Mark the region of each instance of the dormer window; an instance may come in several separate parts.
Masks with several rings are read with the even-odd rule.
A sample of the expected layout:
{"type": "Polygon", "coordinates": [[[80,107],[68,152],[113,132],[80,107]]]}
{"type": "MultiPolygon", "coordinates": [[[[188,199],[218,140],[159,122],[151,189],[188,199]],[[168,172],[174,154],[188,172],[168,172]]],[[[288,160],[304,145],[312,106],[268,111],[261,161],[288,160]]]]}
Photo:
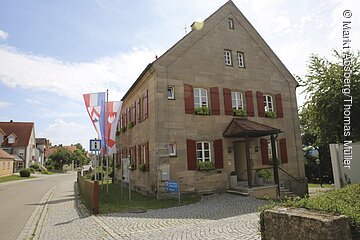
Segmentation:
{"type": "Polygon", "coordinates": [[[11,136],[12,137],[8,137],[8,143],[11,144],[15,143],[15,138],[11,136]]]}

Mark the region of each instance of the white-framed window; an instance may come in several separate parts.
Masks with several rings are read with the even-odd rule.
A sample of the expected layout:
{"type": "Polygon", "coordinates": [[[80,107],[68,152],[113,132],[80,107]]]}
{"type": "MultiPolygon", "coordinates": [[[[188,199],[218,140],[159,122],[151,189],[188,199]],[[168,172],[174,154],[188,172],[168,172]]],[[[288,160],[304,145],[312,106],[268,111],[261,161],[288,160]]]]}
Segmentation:
{"type": "Polygon", "coordinates": [[[167,91],[167,95],[168,99],[172,99],[171,100],[175,99],[174,86],[168,86],[167,91]]]}
{"type": "Polygon", "coordinates": [[[143,162],[144,164],[148,164],[147,161],[146,157],[146,153],[147,149],[146,148],[146,144],[145,144],[143,145],[142,146],[142,150],[143,148],[142,152],[142,156],[143,162]]]}
{"type": "MultiPolygon", "coordinates": [[[[267,140],[268,146],[268,157],[269,161],[272,161],[273,157],[271,144],[271,140],[269,140],[271,139],[267,140]]],[[[275,143],[275,149],[277,158],[279,158],[278,152],[278,148],[276,140],[275,143]]]]}
{"type": "Polygon", "coordinates": [[[264,108],[265,112],[274,111],[273,107],[273,103],[272,96],[268,95],[263,95],[264,104],[264,108]]]}
{"type": "Polygon", "coordinates": [[[5,170],[5,162],[2,162],[2,170],[5,170]]]}
{"type": "Polygon", "coordinates": [[[232,109],[243,109],[243,98],[242,93],[238,92],[231,92],[232,100],[232,109]]]}
{"type": "Polygon", "coordinates": [[[232,62],[231,58],[232,59],[231,55],[231,51],[229,50],[224,50],[224,61],[225,65],[230,66],[232,66],[232,62]]]}
{"type": "Polygon", "coordinates": [[[211,161],[211,155],[210,142],[202,141],[196,143],[196,152],[197,160],[198,162],[202,162],[211,161]]]}
{"type": "Polygon", "coordinates": [[[19,150],[18,153],[19,156],[24,156],[24,150],[19,150]]]}
{"type": "Polygon", "coordinates": [[[208,107],[208,94],[207,89],[201,88],[194,88],[194,107],[195,109],[199,107],[208,107]]]}
{"type": "Polygon", "coordinates": [[[15,143],[15,138],[13,137],[8,137],[8,143],[11,144],[15,143]]]}
{"type": "Polygon", "coordinates": [[[7,168],[9,171],[10,167],[10,162],[8,162],[7,164],[7,168]]]}
{"type": "Polygon", "coordinates": [[[243,68],[245,67],[244,58],[244,53],[240,52],[237,52],[237,63],[238,67],[243,68]]]}
{"type": "Polygon", "coordinates": [[[176,156],[176,143],[170,143],[169,142],[168,147],[169,156],[176,156]]]}
{"type": "Polygon", "coordinates": [[[234,29],[234,22],[232,18],[228,18],[228,23],[229,29],[234,29]]]}

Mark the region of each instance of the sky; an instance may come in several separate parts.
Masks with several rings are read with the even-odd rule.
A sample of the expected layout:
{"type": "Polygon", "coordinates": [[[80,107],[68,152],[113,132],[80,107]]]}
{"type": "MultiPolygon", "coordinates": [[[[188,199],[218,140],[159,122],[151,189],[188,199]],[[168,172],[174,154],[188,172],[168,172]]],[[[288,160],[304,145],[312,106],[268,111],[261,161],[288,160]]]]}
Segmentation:
{"type": "MultiPolygon", "coordinates": [[[[109,90],[109,100],[119,101],[149,62],[153,61],[183,37],[195,20],[204,20],[226,2],[225,0],[148,0],[136,1],[114,0],[0,0],[0,121],[24,121],[35,122],[35,137],[47,137],[54,146],[60,144],[67,145],[80,143],[88,150],[89,139],[97,137],[85,108],[82,94],[109,90]]],[[[283,0],[232,0],[287,67],[291,73],[304,78],[306,74],[309,55],[314,54],[331,58],[332,49],[342,50],[342,24],[344,20],[351,20],[351,48],[360,50],[360,1],[322,0],[313,1],[283,0]],[[353,13],[351,19],[344,19],[343,14],[344,10],[349,10],[353,13]]],[[[304,103],[304,95],[299,88],[297,94],[299,107],[304,103]]]]}

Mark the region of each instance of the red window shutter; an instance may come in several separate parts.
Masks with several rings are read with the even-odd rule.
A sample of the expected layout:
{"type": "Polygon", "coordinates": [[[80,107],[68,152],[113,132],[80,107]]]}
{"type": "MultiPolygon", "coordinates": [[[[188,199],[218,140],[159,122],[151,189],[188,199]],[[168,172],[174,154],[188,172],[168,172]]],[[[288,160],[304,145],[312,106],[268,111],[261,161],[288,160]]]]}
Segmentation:
{"type": "Polygon", "coordinates": [[[215,160],[215,167],[216,169],[220,169],[223,168],[223,150],[222,139],[218,139],[214,141],[215,160]]]}
{"type": "Polygon", "coordinates": [[[137,103],[137,122],[140,123],[141,121],[141,100],[142,99],[138,98],[137,103]]]}
{"type": "Polygon", "coordinates": [[[140,165],[141,163],[142,165],[143,161],[141,153],[141,145],[138,145],[137,152],[138,150],[138,159],[140,165]]]}
{"type": "Polygon", "coordinates": [[[214,88],[210,88],[211,104],[211,111],[212,115],[220,115],[220,107],[219,96],[219,92],[218,87],[212,87],[214,88]]]}
{"type": "Polygon", "coordinates": [[[267,165],[269,164],[268,153],[268,143],[267,139],[262,139],[261,137],[260,141],[261,149],[262,163],[263,165],[267,165]]]}
{"type": "Polygon", "coordinates": [[[145,156],[146,160],[145,160],[146,162],[145,167],[145,171],[149,171],[149,164],[150,166],[149,159],[149,143],[148,141],[145,145],[145,156]]]}
{"type": "Polygon", "coordinates": [[[283,118],[283,110],[282,101],[281,94],[277,94],[275,95],[276,109],[277,117],[279,118],[283,118]]]}
{"type": "Polygon", "coordinates": [[[124,115],[124,125],[125,123],[124,127],[127,128],[127,122],[128,124],[127,119],[127,111],[125,108],[124,115]]]}
{"type": "Polygon", "coordinates": [[[137,158],[136,145],[133,147],[133,154],[134,164],[135,168],[134,169],[138,168],[137,167],[137,158]]]}
{"type": "Polygon", "coordinates": [[[137,117],[136,112],[136,105],[137,105],[135,100],[133,107],[133,121],[132,121],[134,126],[135,124],[136,126],[136,115],[137,117]]]}
{"type": "Polygon", "coordinates": [[[287,149],[286,144],[286,140],[287,139],[283,138],[279,140],[280,147],[281,163],[288,163],[287,149]]]}
{"type": "Polygon", "coordinates": [[[258,114],[259,117],[265,117],[264,103],[263,94],[262,92],[258,91],[256,93],[257,100],[258,114]]]}
{"type": "Polygon", "coordinates": [[[254,109],[253,96],[252,91],[246,91],[245,94],[246,101],[246,105],[247,115],[250,117],[254,117],[254,109]]]}
{"type": "Polygon", "coordinates": [[[187,139],[186,141],[187,145],[187,158],[188,170],[197,170],[197,166],[196,151],[196,141],[187,139]]]}
{"type": "Polygon", "coordinates": [[[147,89],[144,95],[144,107],[143,105],[144,109],[143,109],[144,111],[144,119],[148,118],[148,91],[147,89]]]}
{"type": "Polygon", "coordinates": [[[194,114],[194,100],[193,87],[191,85],[185,84],[184,85],[184,93],[185,109],[185,113],[188,114],[194,114]]]}
{"type": "Polygon", "coordinates": [[[233,115],[232,109],[232,105],[231,90],[227,88],[223,88],[224,104],[225,111],[225,115],[233,115]]]}

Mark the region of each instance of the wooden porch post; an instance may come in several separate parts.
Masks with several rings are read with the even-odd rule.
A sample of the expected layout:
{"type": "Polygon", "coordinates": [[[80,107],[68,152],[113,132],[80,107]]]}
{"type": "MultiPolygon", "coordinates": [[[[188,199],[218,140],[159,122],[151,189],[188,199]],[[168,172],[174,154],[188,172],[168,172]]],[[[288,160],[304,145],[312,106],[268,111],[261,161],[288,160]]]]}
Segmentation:
{"type": "Polygon", "coordinates": [[[277,186],[277,196],[279,199],[280,195],[280,187],[278,171],[278,165],[276,153],[275,138],[275,137],[272,133],[271,137],[271,141],[272,157],[273,165],[274,181],[277,186]]]}
{"type": "Polygon", "coordinates": [[[252,178],[251,165],[250,154],[249,137],[246,136],[245,139],[246,155],[247,172],[248,186],[250,188],[252,188],[252,178]]]}

